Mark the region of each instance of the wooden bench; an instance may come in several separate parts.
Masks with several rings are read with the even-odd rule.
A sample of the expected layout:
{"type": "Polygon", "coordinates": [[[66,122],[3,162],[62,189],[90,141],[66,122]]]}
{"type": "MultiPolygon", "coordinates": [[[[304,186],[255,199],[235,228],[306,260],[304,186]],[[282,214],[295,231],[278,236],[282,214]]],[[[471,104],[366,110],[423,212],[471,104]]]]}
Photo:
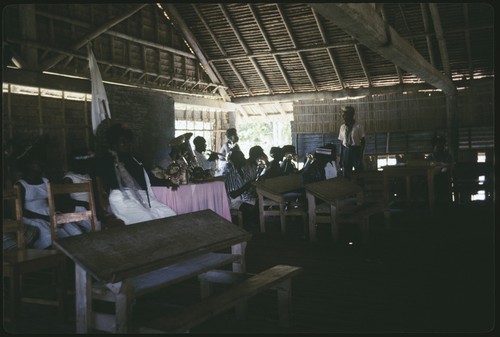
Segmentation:
{"type": "MultiPolygon", "coordinates": [[[[210,270],[219,268],[241,259],[240,255],[235,254],[217,253],[210,253],[141,275],[132,278],[130,284],[128,303],[129,304],[128,313],[123,318],[117,317],[123,314],[117,311],[115,315],[93,311],[92,316],[94,323],[94,328],[101,331],[112,332],[116,332],[117,328],[117,322],[126,320],[126,316],[130,316],[135,299],[139,297],[157,290],[196,276],[210,270]]],[[[117,295],[109,288],[113,288],[111,284],[97,283],[93,283],[92,294],[92,299],[110,302],[117,302],[117,295]]]]}
{"type": "MultiPolygon", "coordinates": [[[[277,265],[258,274],[251,276],[243,281],[219,293],[205,297],[200,301],[186,307],[182,308],[179,312],[158,317],[146,323],[138,324],[137,333],[163,333],[167,332],[171,333],[188,332],[193,327],[231,308],[268,289],[276,288],[278,292],[278,304],[280,325],[285,326],[290,326],[291,290],[291,278],[303,270],[301,267],[282,265],[277,265]]],[[[231,278],[232,273],[228,273],[228,282],[234,282],[235,278],[231,278]]],[[[235,279],[241,279],[238,275],[235,279]]],[[[225,275],[220,273],[216,275],[225,275]]]]}

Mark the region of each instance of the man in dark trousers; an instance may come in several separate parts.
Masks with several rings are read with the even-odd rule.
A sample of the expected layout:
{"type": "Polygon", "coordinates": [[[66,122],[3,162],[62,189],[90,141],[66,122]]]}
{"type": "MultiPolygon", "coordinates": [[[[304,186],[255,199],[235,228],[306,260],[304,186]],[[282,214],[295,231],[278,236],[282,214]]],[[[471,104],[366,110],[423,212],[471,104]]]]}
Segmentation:
{"type": "Polygon", "coordinates": [[[360,124],[355,121],[354,116],[355,112],[353,106],[347,106],[342,108],[342,116],[344,120],[344,124],[341,125],[338,138],[341,142],[340,164],[342,171],[342,175],[345,177],[349,177],[353,169],[357,171],[362,170],[362,162],[365,144],[365,134],[363,125],[360,124]]]}

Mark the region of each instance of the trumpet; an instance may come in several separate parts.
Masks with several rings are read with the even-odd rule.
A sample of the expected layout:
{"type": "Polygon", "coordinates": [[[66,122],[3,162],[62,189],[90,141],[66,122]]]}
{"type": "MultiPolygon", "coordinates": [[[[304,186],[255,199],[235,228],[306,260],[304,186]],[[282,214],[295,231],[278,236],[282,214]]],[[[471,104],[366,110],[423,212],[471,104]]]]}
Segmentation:
{"type": "Polygon", "coordinates": [[[224,156],[224,154],[217,152],[216,152],[212,150],[209,149],[204,152],[210,152],[211,155],[213,153],[220,156],[224,156]]]}

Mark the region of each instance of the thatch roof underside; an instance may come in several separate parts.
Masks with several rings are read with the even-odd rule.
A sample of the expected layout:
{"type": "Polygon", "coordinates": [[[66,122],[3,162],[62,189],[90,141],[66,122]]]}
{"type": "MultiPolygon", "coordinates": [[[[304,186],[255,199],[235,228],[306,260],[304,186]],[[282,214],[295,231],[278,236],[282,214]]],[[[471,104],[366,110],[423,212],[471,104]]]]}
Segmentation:
{"type": "Polygon", "coordinates": [[[183,97],[212,99],[223,104],[237,103],[239,113],[245,117],[288,116],[291,112],[291,102],[300,100],[339,99],[380,93],[435,89],[451,95],[468,81],[494,76],[494,8],[484,3],[230,3],[175,3],[39,4],[8,5],[3,12],[3,29],[4,81],[8,81],[14,71],[22,70],[37,73],[47,72],[89,78],[87,45],[90,40],[104,81],[169,91],[183,104],[183,97]]]}

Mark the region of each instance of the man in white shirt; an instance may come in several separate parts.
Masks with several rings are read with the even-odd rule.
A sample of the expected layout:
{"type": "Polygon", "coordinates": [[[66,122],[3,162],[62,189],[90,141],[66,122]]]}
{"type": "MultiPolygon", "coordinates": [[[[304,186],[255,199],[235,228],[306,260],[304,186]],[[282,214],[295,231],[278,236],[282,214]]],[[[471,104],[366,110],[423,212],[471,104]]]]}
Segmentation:
{"type": "Polygon", "coordinates": [[[363,126],[355,121],[354,116],[355,112],[353,106],[347,106],[342,108],[342,116],[344,120],[344,124],[341,125],[338,138],[341,142],[340,164],[341,166],[343,176],[349,176],[353,169],[357,171],[362,170],[362,161],[365,144],[365,134],[363,126]]]}
{"type": "Polygon", "coordinates": [[[218,159],[218,154],[212,151],[208,158],[206,157],[205,153],[207,145],[204,137],[198,136],[193,139],[193,143],[195,147],[194,152],[196,159],[198,165],[204,170],[209,170],[211,175],[214,176],[217,168],[217,164],[216,160],[218,159]]]}

